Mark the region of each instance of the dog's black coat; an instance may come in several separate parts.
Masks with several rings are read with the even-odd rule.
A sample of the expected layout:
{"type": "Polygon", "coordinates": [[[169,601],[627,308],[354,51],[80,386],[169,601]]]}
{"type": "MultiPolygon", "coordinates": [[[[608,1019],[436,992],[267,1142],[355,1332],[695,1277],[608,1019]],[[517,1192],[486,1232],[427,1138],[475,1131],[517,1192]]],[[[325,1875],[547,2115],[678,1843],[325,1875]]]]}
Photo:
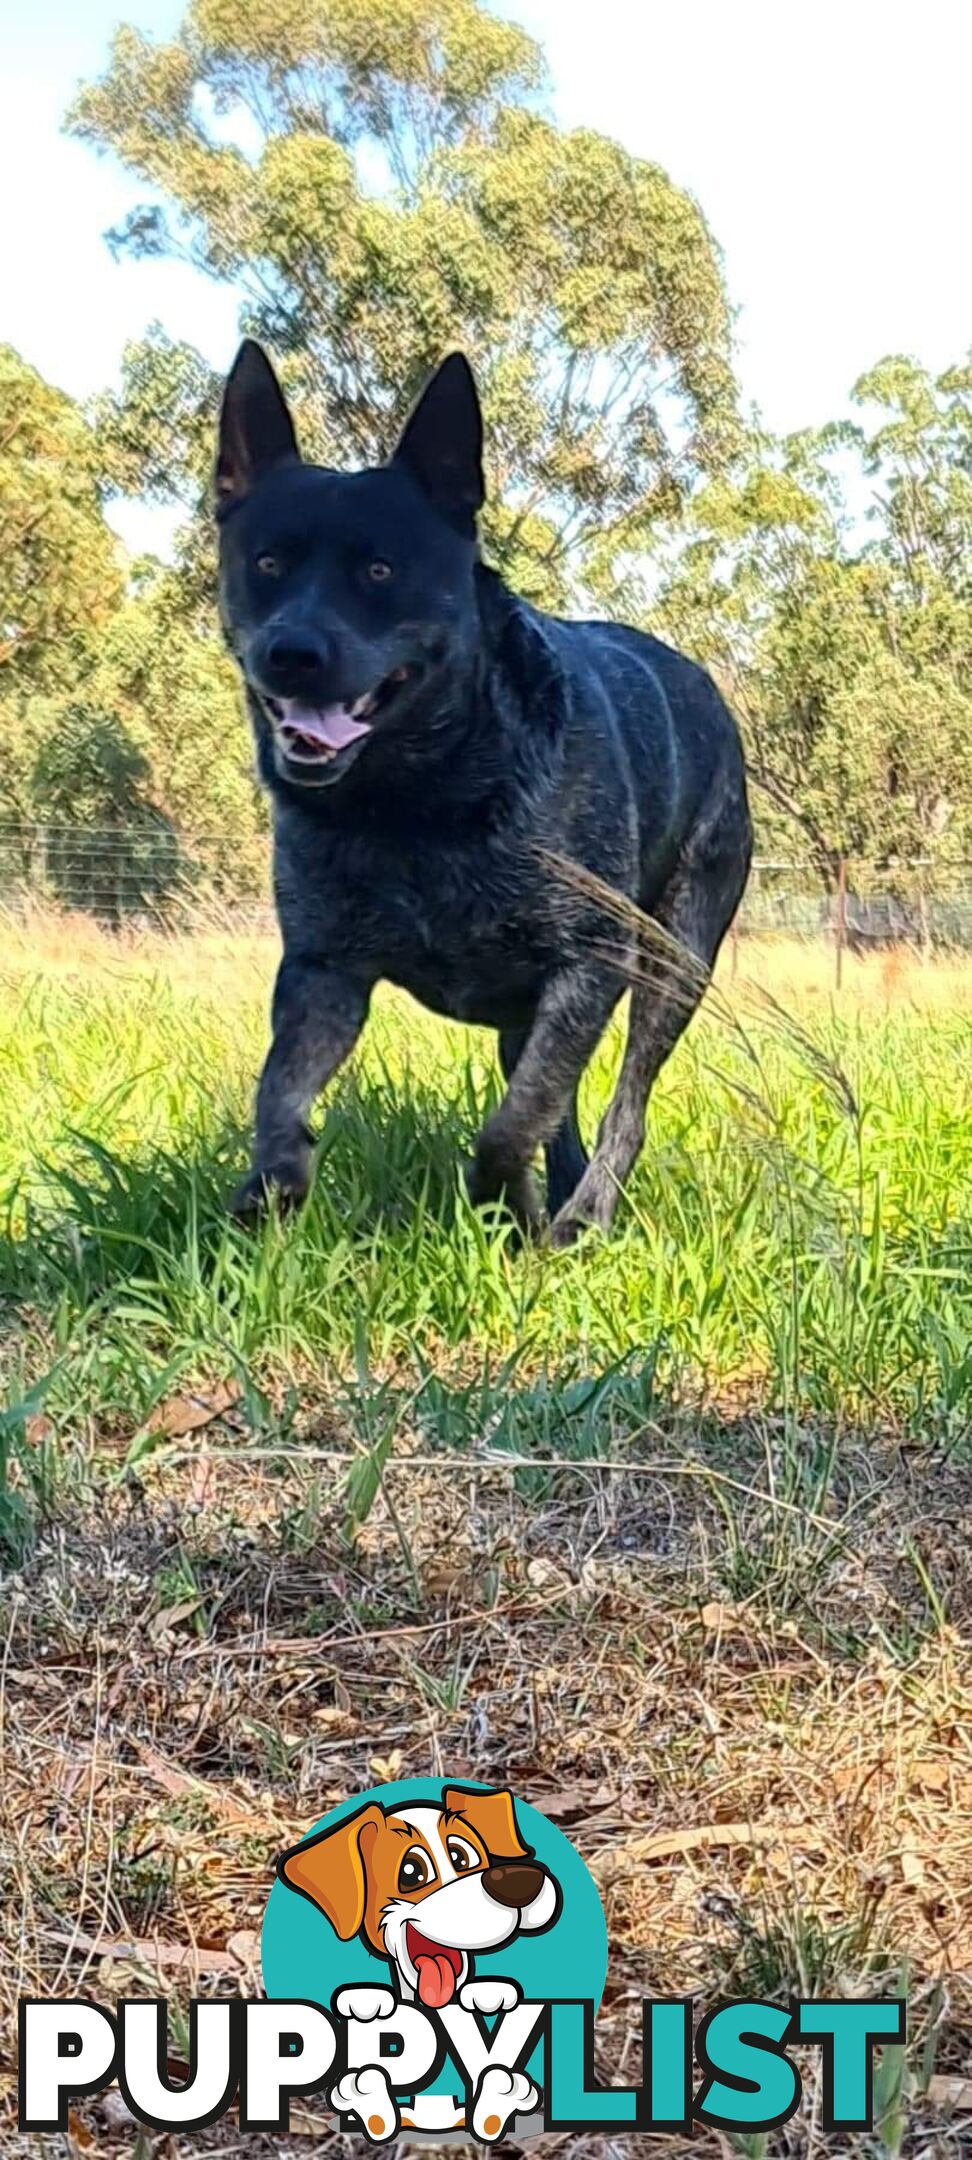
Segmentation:
{"type": "Polygon", "coordinates": [[[274,1041],[259,1089],[253,1171],[236,1202],[241,1215],[261,1207],[270,1189],[299,1200],[308,1185],[312,1149],[305,1119],[317,1093],[355,1043],[377,980],[397,982],[438,1013],[496,1028],[509,1091],[481,1134],[469,1180],[474,1199],[505,1198],[524,1220],[537,1215],[530,1166],[539,1145],[546,1147],[553,1238],[568,1243],[586,1223],[609,1223],[621,1184],[641,1147],[648,1088],[692,1012],[747,879],[751,840],[742,757],[734,722],[706,673],[655,639],[619,625],[555,620],[518,599],[479,559],[475,519],[482,500],[481,425],[473,378],[458,355],[444,363],[419,402],[389,465],[345,475],[302,464],[276,378],[258,347],[245,343],[226,388],[218,468],[222,622],[244,676],[261,774],[273,800],[275,890],[284,950],[273,1006],[274,1041]],[[633,934],[550,863],[567,859],[633,901],[695,958],[687,976],[666,957],[638,966],[622,1077],[589,1166],[576,1127],[577,1082],[632,971],[633,934]]]}

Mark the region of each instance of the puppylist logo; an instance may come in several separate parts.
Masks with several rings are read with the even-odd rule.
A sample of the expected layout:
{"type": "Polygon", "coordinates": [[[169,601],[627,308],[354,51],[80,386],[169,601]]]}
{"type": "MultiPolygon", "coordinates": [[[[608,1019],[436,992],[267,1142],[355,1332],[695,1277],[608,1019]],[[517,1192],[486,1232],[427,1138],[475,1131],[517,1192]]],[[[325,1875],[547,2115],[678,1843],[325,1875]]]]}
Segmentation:
{"type": "Polygon", "coordinates": [[[649,2000],[642,2005],[639,2078],[623,2087],[604,2087],[594,2075],[594,2026],[607,1972],[608,1936],[596,1886],[574,1847],[545,1817],[501,1788],[429,1779],[385,1785],[330,1813],[279,1859],[261,1938],[266,2001],[192,2003],[188,2073],[183,2083],[170,2077],[165,2001],[128,2001],[111,2013],[88,2001],[24,2000],[20,2009],[19,2128],[32,2133],[66,2129],[70,2102],[116,2081],[135,2119],[159,2130],[203,2130],[237,2102],[241,2130],[288,2130],[291,2099],[318,2094],[343,2128],[381,2147],[405,2133],[435,2139],[458,2133],[488,2145],[514,2132],[690,2130],[695,2122],[756,2134],[786,2123],[802,2102],[801,2077],[790,2046],[813,2043],[822,2049],[822,2117],[828,2131],[872,2128],[873,2048],[905,2040],[905,2004],[898,2000],[729,2001],[709,2009],[695,2033],[691,1999],[649,2000]]]}

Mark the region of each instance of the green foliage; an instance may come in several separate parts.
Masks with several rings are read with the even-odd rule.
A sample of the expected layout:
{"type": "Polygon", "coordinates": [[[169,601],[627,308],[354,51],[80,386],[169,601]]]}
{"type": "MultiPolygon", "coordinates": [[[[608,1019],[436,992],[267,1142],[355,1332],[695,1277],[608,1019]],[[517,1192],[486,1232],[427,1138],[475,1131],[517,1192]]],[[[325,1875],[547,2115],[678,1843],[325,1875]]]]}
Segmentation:
{"type": "Polygon", "coordinates": [[[0,793],[3,815],[48,828],[43,868],[58,898],[115,916],[165,894],[184,873],[182,842],[203,844],[216,875],[231,874],[235,889],[262,882],[262,821],[251,773],[252,757],[233,669],[219,642],[211,608],[202,617],[187,604],[186,550],[180,572],[130,564],[126,592],[121,551],[104,518],[102,493],[131,486],[135,474],[150,495],[162,495],[164,467],[187,476],[201,445],[190,442],[199,372],[188,384],[163,341],[155,343],[153,365],[126,364],[123,400],[100,400],[91,426],[70,399],[49,385],[9,348],[0,348],[0,511],[6,541],[0,560],[0,793]]]}
{"type": "Polygon", "coordinates": [[[854,430],[866,471],[876,481],[876,506],[885,528],[886,544],[918,599],[932,599],[936,583],[972,602],[972,358],[934,379],[909,358],[891,355],[862,377],[853,390],[855,404],[879,408],[884,417],[872,431],[854,430]]]}
{"type": "Polygon", "coordinates": [[[116,716],[67,693],[60,699],[43,701],[34,714],[40,738],[31,780],[48,826],[44,867],[55,897],[70,907],[90,908],[117,922],[128,912],[164,897],[178,877],[179,849],[168,821],[147,797],[148,761],[116,716]]]}
{"type": "Polygon", "coordinates": [[[208,867],[236,891],[260,888],[263,878],[265,820],[252,773],[252,748],[240,700],[236,672],[210,624],[204,629],[184,613],[182,584],[176,572],[150,569],[114,619],[86,685],[86,695],[137,748],[146,794],[161,808],[188,846],[204,851],[208,867]]]}
{"type": "Polygon", "coordinates": [[[122,586],[116,546],[101,512],[94,437],[71,399],[44,381],[10,346],[0,346],[0,518],[4,539],[0,560],[0,697],[7,697],[24,684],[48,684],[63,665],[63,649],[90,640],[115,607],[122,586]]]}
{"type": "MultiPolygon", "coordinates": [[[[245,323],[279,353],[307,452],[331,463],[374,460],[387,452],[407,402],[448,347],[462,342],[476,362],[483,385],[492,468],[487,540],[495,559],[539,598],[556,599],[583,570],[587,549],[636,544],[734,444],[736,426],[728,312],[717,254],[700,210],[658,169],[590,131],[561,132],[539,110],[542,58],[527,34],[468,0],[266,0],[242,12],[220,0],[193,0],[176,41],[160,47],[130,27],[117,31],[106,76],[80,93],[70,123],[83,138],[114,153],[164,200],[135,210],[114,239],[127,253],[184,257],[242,292],[245,323]]],[[[130,355],[123,399],[100,413],[118,482],[185,491],[188,466],[201,484],[204,438],[194,416],[212,414],[217,387],[201,378],[197,357],[154,336],[130,355]],[[166,459],[166,426],[153,421],[175,407],[175,457],[166,459]]]]}
{"type": "Polygon", "coordinates": [[[105,625],[111,621],[123,595],[120,552],[103,516],[98,480],[99,461],[95,437],[76,406],[9,347],[0,347],[0,521],[4,542],[0,555],[0,804],[6,816],[36,816],[34,766],[50,702],[83,674],[105,625]]]}
{"type": "Polygon", "coordinates": [[[151,502],[168,503],[177,497],[192,505],[211,456],[211,373],[201,356],[190,347],[168,339],[161,325],[152,325],[141,342],[128,344],[122,353],[120,389],[96,398],[91,415],[103,485],[113,495],[139,496],[151,502]]]}
{"type": "Polygon", "coordinates": [[[972,369],[954,368],[935,381],[911,362],[890,358],[862,378],[853,392],[857,403],[884,409],[875,431],[843,424],[775,444],[755,435],[732,468],[698,490],[686,516],[669,530],[659,586],[646,607],[651,620],[713,668],[740,717],[763,804],[762,832],[792,851],[794,820],[822,875],[830,880],[841,853],[874,859],[923,858],[942,864],[972,855],[972,815],[967,778],[972,689],[972,369]],[[873,483],[868,536],[850,532],[843,493],[856,463],[860,477],[873,483]]]}

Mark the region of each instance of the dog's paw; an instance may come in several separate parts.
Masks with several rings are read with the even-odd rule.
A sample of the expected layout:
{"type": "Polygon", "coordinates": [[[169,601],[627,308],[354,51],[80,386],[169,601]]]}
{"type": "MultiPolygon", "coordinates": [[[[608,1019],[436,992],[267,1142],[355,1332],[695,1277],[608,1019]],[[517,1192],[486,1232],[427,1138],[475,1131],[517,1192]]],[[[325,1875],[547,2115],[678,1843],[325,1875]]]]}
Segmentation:
{"type": "Polygon", "coordinates": [[[305,1200],[309,1187],[309,1178],[297,1164],[272,1169],[254,1169],[237,1189],[230,1203],[230,1216],[244,1229],[253,1229],[275,1209],[282,1216],[295,1212],[305,1200]]]}
{"type": "Polygon", "coordinates": [[[468,2011],[477,2011],[485,2015],[493,2015],[513,2009],[522,1999],[522,1991],[516,1983],[508,1980],[482,1978],[467,1980],[459,1991],[459,2001],[462,2008],[468,2011]]]}
{"type": "Polygon", "coordinates": [[[397,2135],[400,2127],[400,2117],[384,2070],[377,2066],[367,2066],[359,2071],[346,2073],[331,2089],[329,2096],[330,2105],[338,2114],[355,2116],[369,2140],[375,2143],[385,2142],[397,2135]]]}
{"type": "Polygon", "coordinates": [[[568,1250],[578,1243],[585,1233],[590,1231],[594,1227],[582,1218],[566,1213],[555,1218],[549,1228],[547,1242],[553,1250],[568,1250]]]}
{"type": "Polygon", "coordinates": [[[484,2070],[477,2091],[473,2110],[472,2125],[474,2134],[482,2140],[493,2141],[503,2136],[515,2116],[529,2112],[539,2104],[539,2093],[532,2081],[524,2074],[499,2065],[491,2065],[484,2070]]]}
{"type": "Polygon", "coordinates": [[[521,1167],[503,1169],[484,1152],[478,1152],[465,1171],[466,1190],[471,1203],[476,1208],[495,1207],[513,1216],[522,1235],[533,1238],[542,1228],[543,1214],[538,1188],[531,1169],[521,1167]]]}
{"type": "Polygon", "coordinates": [[[396,2008],[396,1997],[390,1987],[359,1985],[340,1989],[335,1998],[334,2006],[338,2016],[343,2019],[352,2019],[358,2022],[369,2022],[390,2017],[396,2008]]]}
{"type": "Polygon", "coordinates": [[[595,1157],[578,1184],[551,1218],[548,1243],[557,1250],[569,1248],[591,1232],[608,1233],[613,1223],[621,1191],[618,1181],[604,1164],[595,1157]]]}
{"type": "Polygon", "coordinates": [[[602,1227],[588,1216],[576,1210],[569,1202],[554,1218],[549,1227],[547,1241],[554,1250],[566,1250],[576,1245],[583,1237],[598,1233],[602,1227]]]}

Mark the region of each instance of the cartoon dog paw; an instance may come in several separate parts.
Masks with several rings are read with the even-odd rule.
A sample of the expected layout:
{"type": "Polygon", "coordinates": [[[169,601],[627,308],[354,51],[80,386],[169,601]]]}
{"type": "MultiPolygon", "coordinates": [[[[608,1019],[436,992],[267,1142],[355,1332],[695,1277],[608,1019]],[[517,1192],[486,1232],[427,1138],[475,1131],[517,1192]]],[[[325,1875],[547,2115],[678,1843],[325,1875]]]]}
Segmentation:
{"type": "Polygon", "coordinates": [[[482,2140],[493,2141],[503,2136],[513,2118],[519,2114],[527,2113],[538,2105],[539,2093],[532,2081],[522,2073],[494,2064],[484,2070],[476,2095],[473,2112],[472,2125],[474,2134],[482,2140]]]}
{"type": "Polygon", "coordinates": [[[390,1988],[378,1986],[363,1986],[359,1985],[342,1989],[336,1995],[334,2005],[337,2016],[342,2019],[352,2019],[358,2022],[369,2023],[377,2019],[385,2019],[392,2015],[396,2006],[396,1997],[390,1988]]]}
{"type": "Polygon", "coordinates": [[[459,1994],[460,2007],[468,2011],[477,2011],[485,2015],[499,2014],[515,2007],[522,1999],[522,1991],[516,1983],[508,1980],[480,1978],[468,1980],[461,1988],[459,1994]]]}
{"type": "Polygon", "coordinates": [[[397,2135],[400,2127],[399,2113],[391,2092],[386,2074],[380,2066],[368,2066],[359,2071],[346,2073],[331,2090],[329,2096],[330,2105],[338,2114],[355,2116],[371,2142],[382,2143],[397,2135]]]}

